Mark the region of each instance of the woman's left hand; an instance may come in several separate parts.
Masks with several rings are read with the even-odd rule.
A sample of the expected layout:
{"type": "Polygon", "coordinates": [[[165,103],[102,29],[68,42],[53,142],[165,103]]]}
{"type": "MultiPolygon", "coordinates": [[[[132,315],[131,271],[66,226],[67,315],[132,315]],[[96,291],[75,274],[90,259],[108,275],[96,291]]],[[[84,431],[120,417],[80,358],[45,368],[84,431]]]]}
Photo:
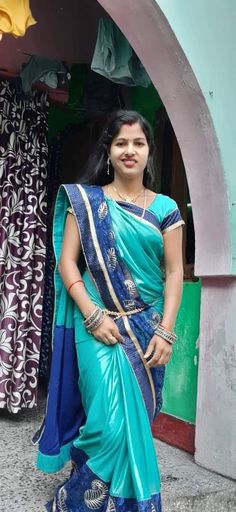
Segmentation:
{"type": "Polygon", "coordinates": [[[147,359],[151,356],[152,356],[150,360],[146,362],[148,367],[153,367],[157,366],[158,367],[167,364],[169,360],[172,353],[172,348],[171,344],[166,341],[158,335],[154,335],[149,343],[148,347],[145,354],[144,353],[144,358],[147,359]]]}

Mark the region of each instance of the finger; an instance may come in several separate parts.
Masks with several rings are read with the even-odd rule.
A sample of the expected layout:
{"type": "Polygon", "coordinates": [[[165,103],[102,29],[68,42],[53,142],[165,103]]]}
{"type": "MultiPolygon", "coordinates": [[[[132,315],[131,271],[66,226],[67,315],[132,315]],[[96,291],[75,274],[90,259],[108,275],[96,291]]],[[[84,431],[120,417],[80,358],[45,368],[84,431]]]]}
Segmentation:
{"type": "Polygon", "coordinates": [[[155,354],[154,355],[152,359],[153,359],[148,362],[148,365],[153,366],[161,366],[167,364],[168,361],[170,357],[171,353],[169,352],[164,351],[160,351],[159,355],[155,354]]]}
{"type": "Polygon", "coordinates": [[[171,357],[172,351],[171,351],[167,353],[165,357],[165,363],[163,364],[167,364],[169,361],[171,357]]]}
{"type": "Polygon", "coordinates": [[[112,332],[112,335],[116,338],[118,342],[125,343],[125,341],[121,334],[120,333],[117,327],[116,330],[115,328],[112,332]]]}
{"type": "Polygon", "coordinates": [[[169,359],[165,356],[164,358],[164,356],[159,359],[157,364],[156,365],[157,367],[162,366],[167,364],[168,360],[169,359]]]}
{"type": "Polygon", "coordinates": [[[144,358],[146,359],[150,357],[155,349],[155,340],[152,339],[149,344],[145,354],[144,353],[144,358]]]}
{"type": "Polygon", "coordinates": [[[118,341],[115,336],[114,337],[111,333],[110,335],[109,333],[108,342],[110,345],[116,345],[114,344],[118,343],[118,341]]]}
{"type": "Polygon", "coordinates": [[[98,339],[98,341],[107,345],[111,345],[111,343],[108,336],[104,334],[98,334],[100,335],[94,336],[97,341],[98,339]]]}
{"type": "Polygon", "coordinates": [[[156,350],[151,358],[147,363],[147,364],[149,367],[157,365],[159,362],[160,356],[161,358],[162,352],[157,350],[156,350]]]}
{"type": "Polygon", "coordinates": [[[98,341],[100,341],[108,345],[109,345],[113,344],[117,342],[116,338],[113,336],[112,332],[111,332],[107,330],[104,333],[104,331],[100,329],[100,331],[95,334],[94,332],[94,335],[98,341]]]}
{"type": "Polygon", "coordinates": [[[110,345],[109,339],[108,341],[106,338],[100,337],[96,336],[98,337],[95,337],[97,341],[98,341],[107,345],[110,345]]]}

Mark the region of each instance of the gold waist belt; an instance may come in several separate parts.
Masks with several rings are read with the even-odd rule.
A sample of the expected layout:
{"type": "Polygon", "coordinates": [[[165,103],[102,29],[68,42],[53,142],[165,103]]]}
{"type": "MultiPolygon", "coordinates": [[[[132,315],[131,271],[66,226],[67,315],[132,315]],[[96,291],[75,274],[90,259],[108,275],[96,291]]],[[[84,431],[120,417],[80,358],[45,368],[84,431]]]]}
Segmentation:
{"type": "Polygon", "coordinates": [[[103,310],[106,315],[111,316],[116,318],[114,319],[117,319],[121,317],[128,316],[138,313],[144,310],[144,308],[137,308],[132,310],[125,312],[127,311],[117,312],[111,311],[107,309],[103,310]]]}

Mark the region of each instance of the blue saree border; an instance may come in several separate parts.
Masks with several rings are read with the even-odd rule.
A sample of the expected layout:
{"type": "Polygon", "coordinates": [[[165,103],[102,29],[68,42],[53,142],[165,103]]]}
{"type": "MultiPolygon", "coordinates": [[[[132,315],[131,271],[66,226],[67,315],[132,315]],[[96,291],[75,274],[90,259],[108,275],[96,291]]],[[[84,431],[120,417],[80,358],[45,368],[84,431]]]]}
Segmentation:
{"type": "Polygon", "coordinates": [[[159,222],[156,215],[155,215],[150,211],[134,204],[122,201],[117,201],[118,204],[124,209],[133,215],[134,215],[140,219],[147,221],[160,232],[161,237],[162,236],[160,223],[159,222]]]}
{"type": "Polygon", "coordinates": [[[46,508],[47,512],[87,512],[90,510],[95,510],[98,512],[162,512],[161,497],[160,492],[153,494],[149,499],[137,500],[134,498],[126,498],[110,495],[109,491],[110,485],[99,477],[91,470],[87,464],[88,457],[82,450],[72,447],[71,451],[72,469],[70,477],[61,485],[58,488],[54,499],[46,504],[46,508]]]}

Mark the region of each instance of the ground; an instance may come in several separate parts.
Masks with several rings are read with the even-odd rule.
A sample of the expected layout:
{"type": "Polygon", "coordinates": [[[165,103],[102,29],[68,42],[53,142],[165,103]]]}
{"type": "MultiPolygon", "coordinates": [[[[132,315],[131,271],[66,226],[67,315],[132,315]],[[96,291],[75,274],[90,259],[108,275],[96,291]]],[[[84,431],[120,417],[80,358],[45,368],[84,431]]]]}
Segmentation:
{"type": "MultiPolygon", "coordinates": [[[[0,481],[0,512],[44,512],[44,503],[52,497],[55,487],[68,476],[70,469],[69,465],[61,472],[55,475],[45,475],[35,470],[35,448],[31,443],[31,437],[40,424],[43,415],[45,399],[41,398],[38,409],[34,410],[25,410],[16,415],[12,415],[4,410],[0,411],[1,452],[0,481]]],[[[162,478],[162,486],[163,512],[236,512],[236,483],[232,481],[198,466],[194,463],[193,456],[157,440],[155,441],[162,478]]]]}

